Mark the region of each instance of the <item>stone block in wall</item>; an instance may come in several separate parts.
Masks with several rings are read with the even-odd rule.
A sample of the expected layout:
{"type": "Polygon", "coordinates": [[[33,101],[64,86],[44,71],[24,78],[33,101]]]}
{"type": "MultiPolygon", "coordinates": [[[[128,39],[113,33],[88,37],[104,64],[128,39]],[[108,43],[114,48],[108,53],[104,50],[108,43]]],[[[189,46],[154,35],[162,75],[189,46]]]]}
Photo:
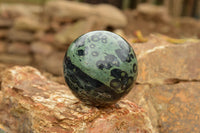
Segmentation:
{"type": "Polygon", "coordinates": [[[13,24],[12,20],[8,19],[6,19],[0,18],[0,28],[2,29],[6,29],[10,28],[13,24]]]}
{"type": "Polygon", "coordinates": [[[7,37],[8,31],[7,29],[0,29],[0,39],[5,39],[7,37]]]}
{"type": "Polygon", "coordinates": [[[45,29],[45,22],[41,20],[39,21],[40,20],[36,17],[35,17],[31,16],[33,17],[19,17],[15,19],[14,23],[13,28],[17,30],[22,30],[34,32],[40,31],[45,29]]]}
{"type": "Polygon", "coordinates": [[[121,28],[126,26],[127,24],[127,19],[125,15],[117,8],[111,5],[105,4],[101,4],[94,6],[93,10],[96,11],[96,21],[100,23],[98,24],[104,24],[105,27],[108,27],[109,26],[113,28],[121,28]]]}
{"type": "Polygon", "coordinates": [[[66,49],[70,43],[76,39],[76,38],[85,33],[86,33],[91,30],[92,27],[87,20],[81,20],[73,24],[69,25],[68,25],[59,32],[56,34],[55,35],[55,44],[54,42],[55,47],[66,49]]]}
{"type": "Polygon", "coordinates": [[[7,35],[7,39],[11,41],[17,41],[24,42],[28,42],[28,43],[33,41],[34,39],[35,41],[35,37],[33,33],[26,31],[22,31],[13,29],[9,31],[7,35]]]}
{"type": "Polygon", "coordinates": [[[45,6],[45,12],[49,17],[54,19],[55,20],[60,18],[64,19],[63,18],[69,19],[70,18],[75,20],[84,19],[89,17],[93,17],[97,20],[94,21],[97,22],[105,27],[110,26],[116,28],[122,27],[126,26],[127,22],[127,18],[126,17],[120,10],[115,7],[111,5],[102,4],[98,5],[94,5],[83,3],[71,1],[65,1],[60,0],[56,1],[49,1],[45,6]]]}
{"type": "Polygon", "coordinates": [[[36,65],[37,65],[44,70],[55,75],[57,75],[61,76],[63,73],[63,61],[65,52],[55,52],[49,55],[43,55],[38,53],[37,55],[37,52],[34,56],[34,58],[36,65]]]}
{"type": "Polygon", "coordinates": [[[168,23],[171,21],[171,18],[166,7],[162,6],[158,6],[150,4],[139,4],[137,8],[137,12],[138,12],[140,16],[144,16],[146,19],[150,20],[159,21],[163,22],[168,23]]]}
{"type": "Polygon", "coordinates": [[[13,54],[27,55],[30,54],[30,46],[28,44],[17,42],[13,42],[15,43],[11,43],[8,47],[7,52],[13,54]]]}
{"type": "Polygon", "coordinates": [[[34,54],[38,54],[42,56],[45,55],[47,56],[48,55],[52,53],[54,49],[52,48],[54,47],[50,46],[52,45],[44,42],[35,42],[31,43],[31,50],[34,54]]]}
{"type": "Polygon", "coordinates": [[[4,41],[0,41],[0,53],[3,53],[7,51],[7,45],[4,41]]]}
{"type": "Polygon", "coordinates": [[[11,64],[16,65],[14,64],[21,65],[30,65],[32,61],[32,57],[29,55],[25,55],[27,56],[22,55],[12,54],[11,54],[4,53],[0,54],[0,62],[2,63],[11,64]]]}
{"type": "Polygon", "coordinates": [[[27,17],[35,16],[39,16],[37,15],[41,14],[42,10],[42,7],[41,6],[26,4],[19,4],[21,3],[13,4],[1,3],[0,8],[0,16],[6,18],[11,18],[13,19],[17,17],[24,16],[29,16],[27,17]]]}
{"type": "Polygon", "coordinates": [[[55,42],[55,37],[54,33],[48,33],[42,32],[38,32],[36,35],[37,40],[40,40],[42,42],[52,44],[55,42]]]}

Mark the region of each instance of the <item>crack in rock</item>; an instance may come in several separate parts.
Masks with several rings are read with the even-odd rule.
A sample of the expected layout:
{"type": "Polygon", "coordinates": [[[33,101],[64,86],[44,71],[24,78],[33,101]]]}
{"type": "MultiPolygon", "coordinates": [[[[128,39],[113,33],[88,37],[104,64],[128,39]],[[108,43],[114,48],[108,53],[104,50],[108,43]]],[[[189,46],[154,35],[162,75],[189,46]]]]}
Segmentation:
{"type": "Polygon", "coordinates": [[[187,82],[200,82],[200,79],[186,79],[172,78],[169,78],[165,79],[154,79],[149,81],[143,82],[138,82],[137,80],[136,85],[147,85],[151,86],[166,85],[171,85],[187,82]]]}
{"type": "Polygon", "coordinates": [[[164,80],[165,84],[168,85],[176,84],[184,82],[200,82],[200,79],[182,79],[174,78],[171,78],[164,80]]]}

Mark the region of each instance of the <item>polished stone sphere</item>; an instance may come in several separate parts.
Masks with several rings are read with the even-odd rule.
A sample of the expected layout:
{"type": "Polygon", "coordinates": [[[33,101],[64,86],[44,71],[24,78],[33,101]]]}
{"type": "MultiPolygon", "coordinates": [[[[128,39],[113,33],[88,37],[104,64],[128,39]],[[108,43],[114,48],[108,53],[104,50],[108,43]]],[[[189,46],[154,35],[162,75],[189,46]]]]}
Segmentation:
{"type": "Polygon", "coordinates": [[[64,60],[64,77],[66,82],[73,93],[75,95],[82,101],[88,104],[96,106],[104,106],[112,104],[116,102],[130,91],[134,84],[136,80],[138,72],[137,69],[137,61],[136,56],[132,48],[127,41],[120,36],[114,33],[107,31],[92,31],[81,36],[76,39],[69,47],[65,55],[64,60]]]}

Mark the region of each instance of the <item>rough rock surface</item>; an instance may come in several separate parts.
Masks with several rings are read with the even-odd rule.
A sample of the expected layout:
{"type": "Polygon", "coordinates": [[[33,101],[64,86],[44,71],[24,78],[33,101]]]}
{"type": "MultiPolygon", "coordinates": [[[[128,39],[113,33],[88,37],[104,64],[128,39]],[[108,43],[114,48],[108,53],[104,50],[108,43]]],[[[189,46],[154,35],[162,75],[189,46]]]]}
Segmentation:
{"type": "Polygon", "coordinates": [[[159,131],[162,132],[183,132],[185,133],[200,132],[200,117],[199,119],[200,113],[200,103],[199,105],[200,97],[200,83],[198,82],[185,82],[187,83],[182,83],[176,84],[172,86],[166,85],[162,85],[151,88],[150,87],[149,96],[147,95],[151,100],[153,104],[153,107],[157,110],[159,117],[158,124],[160,128],[159,131]]]}
{"type": "Polygon", "coordinates": [[[148,42],[141,44],[137,44],[133,45],[137,55],[138,61],[139,71],[138,78],[136,87],[130,92],[126,98],[136,103],[140,106],[144,108],[148,113],[152,122],[153,127],[157,128],[159,132],[181,132],[185,133],[192,132],[200,132],[200,101],[200,62],[200,58],[199,54],[200,48],[200,43],[191,43],[175,44],[169,43],[155,36],[151,36],[151,38],[148,42]]]}
{"type": "Polygon", "coordinates": [[[124,132],[154,132],[149,119],[144,110],[133,103],[127,100],[120,100],[117,104],[110,107],[104,108],[99,108],[87,106],[78,100],[70,91],[66,86],[50,81],[43,77],[39,71],[31,67],[19,67],[18,66],[5,70],[1,75],[0,105],[0,122],[8,132],[12,133],[19,132],[34,132],[38,133],[49,132],[68,133],[73,132],[82,132],[86,133],[101,132],[107,133],[124,132]]]}
{"type": "Polygon", "coordinates": [[[153,79],[164,79],[175,78],[191,80],[196,79],[200,79],[200,73],[199,75],[200,69],[199,70],[200,64],[200,59],[199,55],[200,47],[199,42],[198,44],[192,43],[194,44],[189,44],[185,43],[187,44],[173,45],[162,45],[146,51],[145,53],[138,55],[139,65],[141,66],[139,70],[141,74],[138,78],[138,82],[145,82],[149,81],[153,79]]]}

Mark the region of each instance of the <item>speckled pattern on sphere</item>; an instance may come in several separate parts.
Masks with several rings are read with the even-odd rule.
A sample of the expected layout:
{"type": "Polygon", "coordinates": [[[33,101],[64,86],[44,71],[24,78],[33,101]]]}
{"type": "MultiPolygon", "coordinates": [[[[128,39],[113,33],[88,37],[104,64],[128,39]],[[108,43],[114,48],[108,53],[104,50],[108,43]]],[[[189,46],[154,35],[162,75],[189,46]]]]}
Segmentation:
{"type": "Polygon", "coordinates": [[[83,35],[78,38],[72,43],[68,49],[64,58],[64,74],[65,80],[74,94],[81,100],[87,104],[91,104],[97,106],[103,106],[114,103],[129,92],[135,82],[137,75],[137,61],[136,56],[133,50],[129,44],[123,38],[118,35],[111,32],[105,31],[93,31],[83,35]]]}

